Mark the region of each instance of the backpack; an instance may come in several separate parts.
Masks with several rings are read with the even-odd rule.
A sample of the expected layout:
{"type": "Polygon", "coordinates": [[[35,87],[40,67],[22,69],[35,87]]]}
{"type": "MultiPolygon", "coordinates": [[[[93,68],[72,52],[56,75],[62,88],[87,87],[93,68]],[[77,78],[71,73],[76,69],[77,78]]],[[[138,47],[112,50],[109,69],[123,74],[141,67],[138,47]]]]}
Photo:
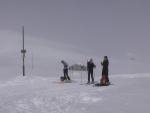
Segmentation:
{"type": "Polygon", "coordinates": [[[60,77],[60,81],[64,82],[62,81],[66,80],[65,77],[60,77]]]}
{"type": "Polygon", "coordinates": [[[104,74],[100,80],[100,85],[106,85],[106,80],[104,74]]]}

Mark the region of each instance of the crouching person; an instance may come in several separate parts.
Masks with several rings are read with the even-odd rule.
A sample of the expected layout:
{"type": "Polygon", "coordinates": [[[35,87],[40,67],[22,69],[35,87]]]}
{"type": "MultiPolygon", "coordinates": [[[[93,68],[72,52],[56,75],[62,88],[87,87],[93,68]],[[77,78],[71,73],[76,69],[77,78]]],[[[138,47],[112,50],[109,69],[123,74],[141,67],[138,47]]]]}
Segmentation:
{"type": "Polygon", "coordinates": [[[100,84],[101,86],[106,85],[106,80],[104,75],[102,75],[102,78],[100,80],[100,84]]]}

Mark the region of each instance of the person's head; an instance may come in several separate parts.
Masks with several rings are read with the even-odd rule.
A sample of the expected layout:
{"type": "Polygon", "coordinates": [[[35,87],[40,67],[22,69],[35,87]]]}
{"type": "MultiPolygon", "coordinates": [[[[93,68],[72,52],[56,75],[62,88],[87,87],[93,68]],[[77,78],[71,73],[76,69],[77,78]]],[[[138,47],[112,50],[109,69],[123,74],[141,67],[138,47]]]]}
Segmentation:
{"type": "Polygon", "coordinates": [[[104,60],[107,60],[109,58],[106,56],[104,56],[104,60]]]}
{"type": "Polygon", "coordinates": [[[64,63],[63,59],[61,62],[62,63],[64,63]]]}
{"type": "Polygon", "coordinates": [[[90,59],[90,63],[93,63],[93,59],[90,59]]]}

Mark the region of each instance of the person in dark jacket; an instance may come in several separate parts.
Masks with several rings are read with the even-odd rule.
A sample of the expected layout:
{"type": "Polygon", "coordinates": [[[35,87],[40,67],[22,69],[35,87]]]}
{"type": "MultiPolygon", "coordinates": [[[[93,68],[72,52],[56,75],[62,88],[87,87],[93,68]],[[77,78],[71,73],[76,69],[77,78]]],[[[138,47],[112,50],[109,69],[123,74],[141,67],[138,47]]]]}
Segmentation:
{"type": "Polygon", "coordinates": [[[70,77],[68,75],[68,64],[64,61],[62,60],[61,62],[64,66],[63,73],[64,71],[64,79],[66,79],[70,80],[70,77]]]}
{"type": "Polygon", "coordinates": [[[88,82],[87,82],[89,85],[90,81],[90,76],[91,74],[92,82],[93,83],[94,83],[93,70],[93,68],[96,68],[95,64],[94,64],[92,59],[89,59],[91,60],[87,63],[88,75],[88,82]]]}
{"type": "Polygon", "coordinates": [[[103,62],[101,62],[102,67],[103,65],[102,71],[102,75],[105,79],[106,80],[106,84],[110,84],[108,76],[108,73],[109,69],[108,71],[109,61],[107,56],[104,56],[104,58],[103,62]]]}

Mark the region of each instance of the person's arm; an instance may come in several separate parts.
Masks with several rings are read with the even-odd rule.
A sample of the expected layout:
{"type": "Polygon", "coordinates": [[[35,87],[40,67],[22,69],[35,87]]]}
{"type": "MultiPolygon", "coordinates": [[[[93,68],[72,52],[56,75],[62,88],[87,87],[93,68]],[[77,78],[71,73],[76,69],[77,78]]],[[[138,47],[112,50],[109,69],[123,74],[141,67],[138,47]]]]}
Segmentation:
{"type": "Polygon", "coordinates": [[[96,66],[93,62],[93,67],[96,68],[96,66]]]}
{"type": "Polygon", "coordinates": [[[104,63],[102,61],[101,63],[102,67],[104,63]]]}
{"type": "Polygon", "coordinates": [[[89,70],[89,62],[87,62],[87,70],[89,70]]]}

